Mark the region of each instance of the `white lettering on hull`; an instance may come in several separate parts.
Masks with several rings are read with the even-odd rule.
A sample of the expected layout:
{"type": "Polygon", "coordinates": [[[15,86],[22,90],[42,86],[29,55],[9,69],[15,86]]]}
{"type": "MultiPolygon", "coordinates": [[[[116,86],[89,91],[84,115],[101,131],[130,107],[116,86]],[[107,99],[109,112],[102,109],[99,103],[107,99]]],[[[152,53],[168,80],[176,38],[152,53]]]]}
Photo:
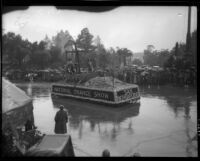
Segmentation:
{"type": "Polygon", "coordinates": [[[101,98],[108,99],[108,94],[100,92],[94,92],[94,97],[97,98],[101,98]]]}
{"type": "Polygon", "coordinates": [[[91,95],[90,91],[85,91],[76,89],[74,90],[73,91],[74,95],[78,95],[82,96],[91,97],[91,95]]]}

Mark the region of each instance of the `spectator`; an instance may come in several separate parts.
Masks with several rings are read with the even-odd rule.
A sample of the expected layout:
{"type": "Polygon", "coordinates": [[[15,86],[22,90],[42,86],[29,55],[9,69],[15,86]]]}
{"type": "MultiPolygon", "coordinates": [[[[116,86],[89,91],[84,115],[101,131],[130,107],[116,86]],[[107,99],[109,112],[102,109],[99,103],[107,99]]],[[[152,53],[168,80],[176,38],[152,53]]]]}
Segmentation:
{"type": "Polygon", "coordinates": [[[60,110],[56,113],[55,120],[55,128],[54,132],[57,134],[63,134],[67,133],[67,128],[66,124],[68,121],[68,115],[66,111],[64,110],[64,106],[62,105],[60,105],[60,110]]]}
{"type": "Polygon", "coordinates": [[[135,153],[134,152],[133,157],[141,157],[139,153],[135,153]]]}
{"type": "Polygon", "coordinates": [[[108,149],[105,149],[102,153],[102,157],[110,157],[110,153],[108,149]]]}
{"type": "Polygon", "coordinates": [[[34,128],[34,126],[30,119],[28,119],[25,124],[25,131],[33,130],[34,128]]]}

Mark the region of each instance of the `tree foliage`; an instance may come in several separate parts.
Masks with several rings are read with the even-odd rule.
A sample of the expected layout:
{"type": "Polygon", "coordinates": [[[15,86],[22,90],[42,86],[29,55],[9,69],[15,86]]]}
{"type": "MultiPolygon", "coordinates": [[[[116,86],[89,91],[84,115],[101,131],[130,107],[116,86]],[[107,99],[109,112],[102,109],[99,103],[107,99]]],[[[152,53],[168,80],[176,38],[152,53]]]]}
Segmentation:
{"type": "Polygon", "coordinates": [[[170,51],[169,51],[165,49],[159,51],[155,50],[154,51],[155,47],[152,45],[148,45],[146,50],[144,50],[144,55],[143,57],[145,66],[146,65],[155,66],[159,66],[163,67],[166,61],[169,59],[170,55],[170,51]]]}
{"type": "Polygon", "coordinates": [[[196,35],[197,37],[197,32],[196,30],[192,33],[191,40],[191,47],[190,51],[187,51],[186,49],[186,45],[187,44],[183,43],[178,44],[178,42],[176,43],[174,48],[171,50],[170,54],[171,54],[168,60],[166,60],[165,65],[165,67],[173,67],[179,69],[177,70],[183,69],[187,69],[191,67],[191,66],[195,66],[197,63],[197,55],[196,57],[197,51],[197,42],[196,35]]]}
{"type": "Polygon", "coordinates": [[[82,28],[80,35],[79,33],[78,37],[76,41],[77,45],[78,48],[84,51],[84,53],[89,53],[93,52],[95,48],[93,44],[93,38],[94,36],[90,33],[88,28],[84,28],[83,30],[82,28]]]}
{"type": "Polygon", "coordinates": [[[61,49],[59,47],[55,46],[51,46],[50,51],[51,59],[51,63],[56,63],[62,60],[61,53],[61,49]]]}
{"type": "Polygon", "coordinates": [[[12,65],[14,66],[18,66],[20,68],[24,67],[22,65],[23,59],[27,56],[25,55],[30,55],[30,43],[26,40],[22,40],[21,36],[19,35],[15,35],[14,33],[10,32],[4,35],[3,36],[3,41],[2,45],[3,53],[3,57],[6,57],[8,62],[12,65]]]}
{"type": "Polygon", "coordinates": [[[90,33],[88,28],[83,28],[85,29],[82,29],[80,34],[78,36],[76,40],[77,47],[79,51],[82,51],[80,52],[79,52],[80,64],[83,67],[87,67],[90,59],[93,63],[93,67],[95,63],[94,54],[95,46],[93,44],[93,38],[94,36],[90,33]]]}
{"type": "Polygon", "coordinates": [[[135,58],[132,62],[132,64],[140,66],[143,64],[141,60],[137,58],[135,58]]]}
{"type": "Polygon", "coordinates": [[[117,48],[117,53],[119,57],[119,61],[121,65],[122,62],[124,65],[128,65],[127,64],[126,58],[132,56],[133,53],[131,53],[133,52],[126,48],[117,48]]]}
{"type": "MultiPolygon", "coordinates": [[[[65,33],[62,29],[61,31],[57,33],[57,35],[52,38],[52,42],[53,46],[55,46],[61,50],[61,54],[63,54],[65,51],[66,47],[65,45],[69,42],[67,41],[73,40],[72,36],[70,34],[66,29],[65,33]]],[[[69,47],[68,45],[67,47],[69,47]]]]}
{"type": "Polygon", "coordinates": [[[78,36],[79,37],[75,40],[71,37],[68,31],[61,31],[55,36],[51,39],[46,36],[43,41],[30,43],[28,40],[23,40],[21,36],[10,32],[3,35],[3,44],[2,42],[3,50],[3,61],[7,63],[8,66],[18,68],[23,70],[26,69],[43,69],[54,66],[63,66],[66,62],[66,57],[63,56],[71,53],[75,54],[75,48],[74,43],[79,51],[80,61],[80,67],[88,67],[89,60],[92,64],[95,69],[96,68],[119,67],[120,63],[126,64],[126,60],[125,58],[132,55],[132,53],[129,49],[125,48],[118,48],[116,49],[112,48],[106,49],[99,36],[94,39],[94,37],[87,28],[84,28],[78,36]]]}

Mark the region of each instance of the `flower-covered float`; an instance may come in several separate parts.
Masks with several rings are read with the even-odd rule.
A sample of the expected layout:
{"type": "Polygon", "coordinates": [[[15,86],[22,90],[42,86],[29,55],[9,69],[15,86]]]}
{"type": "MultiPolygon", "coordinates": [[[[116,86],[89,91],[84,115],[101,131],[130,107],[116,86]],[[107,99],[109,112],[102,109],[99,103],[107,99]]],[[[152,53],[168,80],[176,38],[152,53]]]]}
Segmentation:
{"type": "Polygon", "coordinates": [[[86,100],[98,103],[102,103],[110,105],[118,105],[126,103],[139,103],[140,99],[139,87],[135,84],[129,84],[112,77],[98,77],[97,75],[97,77],[89,79],[89,80],[85,82],[80,84],[76,84],[60,83],[52,84],[51,92],[52,96],[64,96],[72,98],[78,98],[76,99],[86,100]]]}

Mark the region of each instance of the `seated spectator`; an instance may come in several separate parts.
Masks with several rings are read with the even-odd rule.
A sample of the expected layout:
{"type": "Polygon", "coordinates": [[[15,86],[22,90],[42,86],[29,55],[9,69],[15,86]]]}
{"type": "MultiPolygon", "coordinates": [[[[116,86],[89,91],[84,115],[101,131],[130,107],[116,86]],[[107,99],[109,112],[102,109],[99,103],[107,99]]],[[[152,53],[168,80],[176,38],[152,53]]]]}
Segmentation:
{"type": "Polygon", "coordinates": [[[30,120],[28,119],[25,124],[25,131],[33,130],[34,128],[34,126],[30,120]]]}

